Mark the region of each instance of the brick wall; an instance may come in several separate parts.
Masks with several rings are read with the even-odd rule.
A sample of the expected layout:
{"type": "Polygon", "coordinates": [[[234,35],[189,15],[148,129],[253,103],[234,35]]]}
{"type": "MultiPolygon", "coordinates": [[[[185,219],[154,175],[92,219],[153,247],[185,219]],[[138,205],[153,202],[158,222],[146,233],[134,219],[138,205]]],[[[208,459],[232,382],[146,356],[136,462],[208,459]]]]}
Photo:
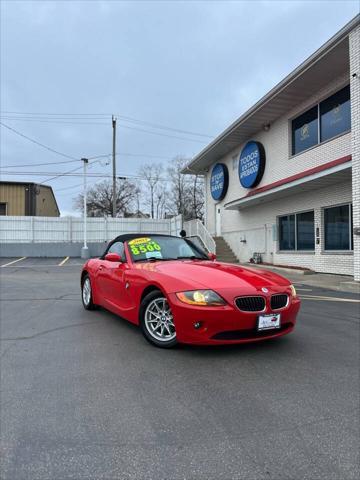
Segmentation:
{"type": "Polygon", "coordinates": [[[324,253],[324,237],[322,229],[322,223],[323,207],[337,205],[352,202],[350,177],[348,181],[332,185],[328,187],[296,194],[288,197],[234,212],[238,216],[238,220],[242,227],[238,230],[234,228],[223,230],[223,235],[230,245],[232,249],[241,262],[248,262],[255,252],[260,252],[264,261],[274,264],[296,266],[309,268],[318,272],[333,273],[348,275],[353,275],[353,252],[339,252],[324,253]],[[315,227],[320,229],[320,244],[315,246],[315,252],[279,252],[277,233],[277,216],[306,211],[313,210],[315,227]],[[246,239],[246,243],[240,241],[246,239]]]}
{"type": "MultiPolygon", "coordinates": [[[[353,219],[354,230],[360,227],[360,28],[359,26],[351,32],[349,38],[350,66],[350,75],[351,109],[352,131],[351,139],[352,149],[352,170],[353,168],[352,185],[353,219]],[[357,76],[352,77],[353,73],[357,76]]],[[[360,282],[360,235],[354,235],[354,279],[360,282]]]]}

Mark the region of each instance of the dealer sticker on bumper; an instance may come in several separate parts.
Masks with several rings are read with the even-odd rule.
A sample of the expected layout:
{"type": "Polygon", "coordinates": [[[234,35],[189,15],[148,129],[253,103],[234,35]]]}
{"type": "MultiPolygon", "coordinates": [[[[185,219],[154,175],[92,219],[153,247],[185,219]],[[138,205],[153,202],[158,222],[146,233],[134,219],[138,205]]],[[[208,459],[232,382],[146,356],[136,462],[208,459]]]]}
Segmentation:
{"type": "Polygon", "coordinates": [[[258,331],[276,329],[280,328],[280,314],[270,314],[268,315],[260,315],[258,318],[258,331]]]}

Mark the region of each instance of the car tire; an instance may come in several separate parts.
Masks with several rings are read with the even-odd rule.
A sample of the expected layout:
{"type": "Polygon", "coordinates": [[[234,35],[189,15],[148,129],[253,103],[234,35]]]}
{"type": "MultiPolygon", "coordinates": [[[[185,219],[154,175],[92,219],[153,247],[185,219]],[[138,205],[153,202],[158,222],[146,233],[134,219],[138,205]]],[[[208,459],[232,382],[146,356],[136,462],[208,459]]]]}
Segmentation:
{"type": "Polygon", "coordinates": [[[83,305],[86,310],[94,310],[98,307],[96,306],[98,305],[94,304],[93,299],[92,288],[90,278],[88,274],[87,274],[83,276],[81,288],[82,292],[81,296],[83,305]]]}
{"type": "Polygon", "coordinates": [[[164,294],[158,290],[154,290],[145,296],[142,301],[140,307],[140,327],[145,338],[151,344],[161,348],[172,348],[177,345],[176,332],[171,309],[164,294]]]}

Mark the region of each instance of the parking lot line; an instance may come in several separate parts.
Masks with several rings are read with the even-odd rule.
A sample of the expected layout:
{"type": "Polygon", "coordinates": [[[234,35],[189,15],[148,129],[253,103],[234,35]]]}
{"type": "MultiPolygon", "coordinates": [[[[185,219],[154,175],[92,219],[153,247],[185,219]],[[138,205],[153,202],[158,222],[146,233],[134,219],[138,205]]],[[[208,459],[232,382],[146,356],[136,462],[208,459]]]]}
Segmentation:
{"type": "Polygon", "coordinates": [[[18,262],[27,258],[28,257],[22,257],[20,258],[15,260],[3,265],[1,265],[1,268],[6,267],[18,262]]]}
{"type": "Polygon", "coordinates": [[[65,257],[58,265],[58,266],[62,266],[69,260],[69,256],[65,257]]]}
{"type": "Polygon", "coordinates": [[[356,303],[360,303],[360,300],[356,299],[348,298],[335,297],[321,296],[313,295],[315,296],[309,295],[301,295],[300,298],[303,299],[307,300],[324,301],[343,302],[356,303]]]}

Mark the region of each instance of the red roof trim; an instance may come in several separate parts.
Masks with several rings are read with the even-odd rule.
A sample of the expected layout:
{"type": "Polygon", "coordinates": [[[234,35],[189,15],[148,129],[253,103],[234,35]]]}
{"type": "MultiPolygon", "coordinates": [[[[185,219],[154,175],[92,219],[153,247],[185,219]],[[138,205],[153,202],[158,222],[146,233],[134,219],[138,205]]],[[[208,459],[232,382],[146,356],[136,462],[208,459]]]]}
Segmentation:
{"type": "Polygon", "coordinates": [[[347,162],[351,161],[351,155],[346,156],[312,168],[286,178],[277,181],[251,191],[245,196],[240,199],[241,200],[248,197],[253,196],[258,194],[272,189],[294,181],[317,173],[328,169],[347,162]]]}

